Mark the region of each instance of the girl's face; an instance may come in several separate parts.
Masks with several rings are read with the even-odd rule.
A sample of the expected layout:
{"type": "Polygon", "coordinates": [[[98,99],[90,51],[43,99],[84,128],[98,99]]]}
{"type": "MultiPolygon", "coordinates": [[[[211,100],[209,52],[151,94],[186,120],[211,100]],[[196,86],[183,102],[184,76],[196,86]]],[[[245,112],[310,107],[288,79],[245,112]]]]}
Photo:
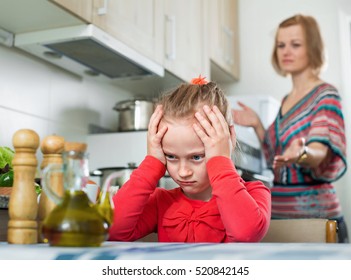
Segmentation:
{"type": "Polygon", "coordinates": [[[172,178],[181,188],[186,196],[192,199],[207,201],[211,199],[212,195],[212,190],[206,168],[205,149],[203,144],[199,137],[196,134],[192,126],[195,120],[192,118],[187,119],[165,120],[161,120],[161,125],[167,124],[168,129],[162,140],[162,146],[167,162],[166,166],[169,174],[172,178]]]}
{"type": "Polygon", "coordinates": [[[286,73],[295,74],[301,73],[309,67],[309,58],[308,60],[306,41],[303,30],[301,25],[295,25],[287,27],[278,29],[277,42],[277,55],[280,68],[286,73]]]}

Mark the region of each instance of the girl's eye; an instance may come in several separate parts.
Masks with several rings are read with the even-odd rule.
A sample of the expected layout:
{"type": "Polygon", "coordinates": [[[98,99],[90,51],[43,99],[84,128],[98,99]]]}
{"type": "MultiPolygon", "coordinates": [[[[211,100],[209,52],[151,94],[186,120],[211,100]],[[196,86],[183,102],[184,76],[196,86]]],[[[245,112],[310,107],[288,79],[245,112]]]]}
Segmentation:
{"type": "Polygon", "coordinates": [[[280,48],[281,49],[285,47],[285,44],[277,44],[277,48],[280,48]]]}
{"type": "Polygon", "coordinates": [[[198,161],[202,160],[203,158],[203,156],[201,155],[194,155],[193,158],[193,160],[198,161]]]}
{"type": "Polygon", "coordinates": [[[295,43],[291,45],[294,47],[292,48],[297,48],[301,46],[301,44],[295,43]]]}
{"type": "Polygon", "coordinates": [[[169,160],[174,160],[175,158],[175,156],[171,155],[165,154],[166,159],[169,160]]]}

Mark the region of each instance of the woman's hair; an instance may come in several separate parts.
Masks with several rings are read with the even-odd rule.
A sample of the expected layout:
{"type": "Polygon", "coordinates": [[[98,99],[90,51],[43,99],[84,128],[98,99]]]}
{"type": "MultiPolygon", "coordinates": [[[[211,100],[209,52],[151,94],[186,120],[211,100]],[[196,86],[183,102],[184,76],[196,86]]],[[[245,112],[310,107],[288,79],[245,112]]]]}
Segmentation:
{"type": "Polygon", "coordinates": [[[276,32],[274,45],[272,57],[272,62],[273,66],[277,73],[285,77],[287,73],[286,73],[280,68],[278,59],[277,54],[277,39],[278,33],[280,29],[296,25],[300,25],[303,29],[307,51],[307,55],[309,60],[309,64],[318,75],[324,63],[324,46],[320,31],[318,24],[314,18],[310,16],[300,15],[302,14],[298,14],[287,19],[280,23],[276,32]]]}
{"type": "Polygon", "coordinates": [[[206,84],[182,84],[175,89],[161,96],[158,103],[162,105],[165,118],[182,118],[193,117],[196,111],[202,109],[202,106],[207,105],[210,107],[216,105],[227,120],[228,125],[232,125],[232,118],[228,101],[225,95],[215,82],[209,82],[206,84]]]}

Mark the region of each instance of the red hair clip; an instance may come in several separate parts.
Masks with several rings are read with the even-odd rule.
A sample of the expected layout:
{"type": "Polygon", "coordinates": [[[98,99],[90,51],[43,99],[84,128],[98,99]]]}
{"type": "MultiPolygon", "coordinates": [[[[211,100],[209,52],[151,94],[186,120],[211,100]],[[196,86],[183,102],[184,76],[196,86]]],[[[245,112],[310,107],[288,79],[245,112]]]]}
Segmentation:
{"type": "Polygon", "coordinates": [[[201,75],[198,76],[200,77],[194,78],[192,79],[190,83],[196,85],[205,85],[209,82],[206,79],[206,77],[201,77],[201,75]]]}

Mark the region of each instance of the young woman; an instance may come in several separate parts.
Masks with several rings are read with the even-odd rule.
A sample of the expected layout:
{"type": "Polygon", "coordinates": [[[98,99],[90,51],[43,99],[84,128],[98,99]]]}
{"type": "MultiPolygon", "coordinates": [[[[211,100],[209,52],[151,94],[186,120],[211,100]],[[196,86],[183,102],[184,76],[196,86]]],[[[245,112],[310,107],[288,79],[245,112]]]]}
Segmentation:
{"type": "Polygon", "coordinates": [[[236,138],[231,120],[232,119],[228,103],[223,93],[214,82],[207,83],[203,78],[197,78],[190,84],[183,84],[170,93],[163,96],[150,120],[147,140],[148,154],[144,160],[113,198],[115,206],[114,221],[110,233],[110,240],[134,241],[156,231],[160,242],[253,242],[260,241],[268,230],[270,218],[271,198],[269,189],[260,182],[245,182],[238,174],[231,160],[232,149],[235,148],[236,138]],[[179,187],[168,191],[157,187],[158,182],[164,174],[166,170],[179,187]]]}
{"type": "Polygon", "coordinates": [[[272,64],[279,75],[292,77],[292,89],[282,100],[280,111],[272,125],[265,131],[259,118],[253,110],[244,104],[239,104],[243,110],[232,110],[235,124],[253,127],[262,144],[268,164],[274,169],[274,186],[272,190],[272,218],[320,218],[337,219],[339,228],[339,242],[347,242],[347,233],[339,201],[332,183],[341,177],[346,172],[346,143],[342,110],[340,97],[335,87],[321,80],[319,74],[324,61],[323,56],[323,44],[318,25],[314,18],[309,16],[297,15],[285,20],[280,24],[276,33],[274,48],[272,58],[272,64]]]}

